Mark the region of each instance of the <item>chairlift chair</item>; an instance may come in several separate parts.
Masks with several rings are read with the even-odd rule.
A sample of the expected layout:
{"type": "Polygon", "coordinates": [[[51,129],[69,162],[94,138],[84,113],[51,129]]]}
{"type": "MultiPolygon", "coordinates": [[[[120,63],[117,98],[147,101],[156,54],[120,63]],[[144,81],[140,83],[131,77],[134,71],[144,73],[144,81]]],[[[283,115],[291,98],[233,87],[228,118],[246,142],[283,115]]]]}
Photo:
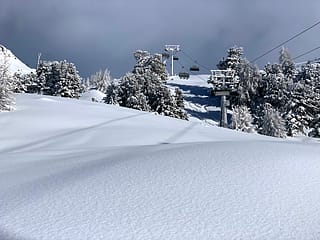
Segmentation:
{"type": "Polygon", "coordinates": [[[162,52],[162,56],[164,59],[168,59],[170,57],[169,53],[165,52],[163,54],[162,52]]]}
{"type": "Polygon", "coordinates": [[[180,79],[189,79],[190,76],[188,72],[180,72],[178,75],[180,79]]]}
{"type": "Polygon", "coordinates": [[[191,66],[189,70],[192,71],[199,71],[200,70],[198,66],[196,65],[192,65],[194,66],[191,66]]]}

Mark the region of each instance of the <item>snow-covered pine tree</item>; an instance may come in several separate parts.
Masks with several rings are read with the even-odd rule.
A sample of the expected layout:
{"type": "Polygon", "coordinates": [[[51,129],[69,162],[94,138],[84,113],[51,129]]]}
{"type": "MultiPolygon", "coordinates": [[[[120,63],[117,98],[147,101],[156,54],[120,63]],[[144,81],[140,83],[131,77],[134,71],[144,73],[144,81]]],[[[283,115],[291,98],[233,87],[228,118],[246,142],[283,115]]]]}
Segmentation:
{"type": "MultiPolygon", "coordinates": [[[[151,55],[148,51],[137,50],[134,55],[137,62],[132,72],[125,75],[120,81],[116,91],[117,95],[116,99],[120,106],[129,107],[145,111],[157,112],[159,114],[187,120],[187,115],[184,109],[184,104],[181,104],[182,98],[178,95],[180,103],[178,107],[175,92],[171,93],[170,89],[165,85],[168,75],[165,65],[162,61],[162,56],[159,54],[151,55]]],[[[107,95],[104,102],[111,102],[107,95]]],[[[111,90],[115,92],[115,89],[111,90]]]]}
{"type": "Polygon", "coordinates": [[[288,83],[287,79],[282,71],[282,69],[281,65],[277,64],[267,64],[265,68],[265,70],[266,74],[263,76],[263,80],[265,84],[264,87],[264,101],[268,103],[269,103],[276,108],[281,110],[283,113],[285,110],[289,100],[289,94],[291,90],[292,86],[288,83]]]}
{"type": "Polygon", "coordinates": [[[103,99],[103,102],[109,104],[115,105],[119,105],[118,96],[118,89],[119,91],[118,85],[114,82],[116,81],[111,81],[110,86],[109,84],[106,91],[106,95],[103,99]]]}
{"type": "Polygon", "coordinates": [[[287,106],[284,116],[287,122],[288,135],[291,136],[306,135],[309,128],[309,123],[313,120],[312,108],[310,104],[310,100],[314,98],[314,94],[312,89],[308,86],[303,83],[303,81],[299,81],[294,84],[293,92],[290,92],[289,98],[286,106],[287,106]]]}
{"type": "Polygon", "coordinates": [[[176,118],[183,119],[187,120],[187,115],[184,109],[184,103],[182,105],[183,97],[181,92],[178,96],[176,95],[179,90],[173,91],[171,92],[169,88],[165,85],[162,79],[155,73],[147,69],[143,75],[144,83],[143,91],[147,98],[151,111],[159,113],[159,114],[176,118]],[[180,102],[177,106],[177,96],[180,102]]]}
{"type": "Polygon", "coordinates": [[[44,89],[40,92],[46,95],[58,95],[58,90],[56,85],[60,78],[59,76],[58,65],[58,61],[50,62],[44,62],[44,61],[40,63],[38,68],[37,69],[37,74],[42,82],[43,87],[41,88],[44,89]],[[44,73],[39,71],[44,70],[44,73]]]}
{"type": "Polygon", "coordinates": [[[110,76],[110,71],[106,68],[104,71],[100,70],[90,77],[90,83],[91,87],[95,88],[95,89],[100,91],[104,93],[107,91],[108,86],[109,86],[112,79],[111,74],[110,76]]]}
{"type": "Polygon", "coordinates": [[[253,118],[247,106],[235,106],[234,108],[233,106],[232,123],[232,128],[239,131],[250,133],[255,133],[255,127],[253,123],[253,118]]]}
{"type": "Polygon", "coordinates": [[[165,82],[168,78],[168,73],[166,69],[166,65],[162,60],[162,55],[160,54],[156,54],[152,55],[148,52],[143,50],[137,50],[134,54],[134,56],[136,60],[136,64],[132,72],[135,74],[142,74],[148,69],[152,72],[156,74],[161,80],[165,82]]]}
{"type": "Polygon", "coordinates": [[[90,90],[90,79],[88,76],[87,78],[83,78],[81,79],[80,88],[80,93],[82,94],[90,90]]]}
{"type": "Polygon", "coordinates": [[[318,113],[315,117],[311,123],[311,130],[308,135],[310,137],[320,138],[320,113],[318,113]]]}
{"type": "Polygon", "coordinates": [[[251,109],[254,122],[258,125],[260,130],[267,115],[263,106],[270,104],[282,117],[285,124],[287,131],[287,135],[294,136],[304,134],[305,136],[309,132],[317,137],[316,130],[318,128],[315,120],[320,112],[320,63],[309,62],[306,64],[302,65],[301,69],[296,69],[294,62],[289,52],[286,48],[282,48],[279,57],[279,63],[266,65],[264,71],[261,71],[244,58],[242,56],[243,49],[236,47],[229,49],[227,58],[220,61],[218,65],[218,69],[225,69],[230,68],[234,70],[240,81],[239,87],[235,96],[230,96],[231,106],[240,105],[245,105],[251,109]]]}
{"type": "Polygon", "coordinates": [[[301,66],[301,69],[297,75],[292,89],[289,94],[290,98],[288,102],[285,117],[287,121],[288,129],[288,134],[291,136],[302,135],[300,134],[306,135],[310,131],[315,133],[317,126],[315,119],[317,119],[317,114],[320,114],[320,64],[309,62],[301,66]]]}
{"type": "Polygon", "coordinates": [[[47,80],[52,74],[51,72],[52,68],[51,66],[52,62],[46,61],[41,61],[37,67],[36,72],[36,79],[35,79],[37,87],[37,93],[40,94],[44,94],[46,93],[48,89],[44,89],[47,87],[45,87],[47,80]]]}
{"type": "Polygon", "coordinates": [[[60,61],[61,67],[61,75],[60,80],[58,86],[60,86],[59,93],[60,96],[65,97],[74,98],[78,98],[80,97],[81,89],[81,77],[80,77],[75,65],[72,63],[68,62],[65,60],[61,62],[60,61]]]}
{"type": "Polygon", "coordinates": [[[177,118],[188,120],[188,116],[185,110],[184,105],[184,99],[182,91],[178,88],[175,88],[175,99],[177,107],[175,111],[176,117],[177,118]]]}
{"type": "Polygon", "coordinates": [[[221,60],[217,66],[219,70],[224,70],[231,69],[235,71],[235,75],[239,80],[239,86],[235,94],[230,97],[230,102],[232,106],[241,105],[245,105],[255,111],[255,106],[260,104],[259,97],[260,99],[260,93],[258,90],[261,83],[261,75],[258,67],[249,62],[246,58],[243,57],[243,48],[235,46],[229,49],[226,58],[221,60]]]}
{"type": "Polygon", "coordinates": [[[117,93],[118,91],[118,102],[120,106],[122,106],[137,109],[137,110],[148,111],[150,110],[150,106],[148,106],[147,100],[145,95],[144,95],[142,87],[143,87],[143,79],[141,75],[137,75],[132,73],[128,73],[121,79],[117,93]]]}
{"type": "Polygon", "coordinates": [[[8,67],[9,67],[8,62],[6,58],[4,58],[0,63],[0,111],[9,111],[14,110],[15,98],[12,91],[14,87],[14,81],[13,77],[9,74],[8,67]]]}
{"type": "Polygon", "coordinates": [[[142,93],[138,93],[137,95],[132,95],[127,99],[126,103],[126,107],[135,109],[143,111],[148,111],[150,110],[148,104],[147,105],[147,100],[146,96],[142,93]]]}
{"type": "Polygon", "coordinates": [[[75,66],[73,63],[70,63],[66,61],[59,61],[49,62],[41,61],[37,69],[37,76],[39,87],[40,93],[43,93],[47,95],[59,96],[64,97],[75,98],[79,98],[81,90],[81,79],[75,66]]]}
{"type": "Polygon", "coordinates": [[[91,87],[90,78],[88,77],[86,78],[82,78],[81,85],[82,92],[87,92],[90,88],[91,87]]]}
{"type": "Polygon", "coordinates": [[[287,79],[287,81],[289,81],[294,78],[297,72],[296,71],[295,63],[294,63],[293,59],[290,54],[288,49],[284,47],[283,46],[280,52],[279,61],[279,63],[280,65],[283,73],[287,79]]]}
{"type": "Polygon", "coordinates": [[[218,69],[223,70],[229,69],[236,70],[236,69],[242,58],[243,52],[243,48],[241,47],[234,46],[229,49],[227,53],[227,57],[226,59],[222,59],[217,65],[218,69]]]}
{"type": "Polygon", "coordinates": [[[38,88],[36,78],[36,74],[32,72],[27,74],[15,73],[13,77],[14,77],[15,81],[14,92],[19,93],[36,93],[38,92],[38,88]]]}
{"type": "Polygon", "coordinates": [[[269,136],[284,138],[286,137],[286,132],[285,123],[279,112],[271,106],[272,105],[267,103],[264,105],[263,116],[263,120],[260,132],[262,134],[269,136]]]}
{"type": "Polygon", "coordinates": [[[138,77],[142,79],[143,88],[142,90],[148,101],[148,105],[150,106],[150,110],[157,113],[168,116],[169,112],[170,111],[165,111],[165,109],[169,109],[169,106],[164,106],[167,105],[173,105],[174,103],[175,102],[171,101],[172,97],[169,88],[165,86],[160,77],[149,69],[145,69],[144,73],[142,75],[138,75],[138,77]]]}
{"type": "MultiPolygon", "coordinates": [[[[239,64],[237,64],[236,73],[236,75],[239,79],[239,87],[237,92],[238,96],[238,104],[241,105],[245,105],[249,108],[255,109],[256,105],[261,103],[260,102],[261,94],[259,91],[261,87],[262,76],[257,66],[252,64],[245,58],[241,58],[239,64]]],[[[231,101],[233,102],[237,101],[231,97],[231,101]]]]}
{"type": "Polygon", "coordinates": [[[302,82],[313,89],[315,93],[320,93],[320,63],[316,62],[315,63],[309,62],[301,66],[301,70],[298,75],[297,80],[297,81],[302,82]]]}

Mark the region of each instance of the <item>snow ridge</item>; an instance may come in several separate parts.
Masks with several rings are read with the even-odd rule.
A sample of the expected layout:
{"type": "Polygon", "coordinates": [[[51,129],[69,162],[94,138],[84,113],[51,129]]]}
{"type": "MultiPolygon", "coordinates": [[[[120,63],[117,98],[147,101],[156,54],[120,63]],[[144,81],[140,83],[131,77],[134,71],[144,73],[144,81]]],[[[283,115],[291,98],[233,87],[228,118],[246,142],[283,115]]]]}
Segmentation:
{"type": "Polygon", "coordinates": [[[8,49],[2,45],[0,43],[0,63],[3,63],[4,61],[8,61],[9,67],[9,71],[12,75],[15,73],[27,74],[31,72],[35,72],[35,69],[30,68],[19,59],[8,49]]]}

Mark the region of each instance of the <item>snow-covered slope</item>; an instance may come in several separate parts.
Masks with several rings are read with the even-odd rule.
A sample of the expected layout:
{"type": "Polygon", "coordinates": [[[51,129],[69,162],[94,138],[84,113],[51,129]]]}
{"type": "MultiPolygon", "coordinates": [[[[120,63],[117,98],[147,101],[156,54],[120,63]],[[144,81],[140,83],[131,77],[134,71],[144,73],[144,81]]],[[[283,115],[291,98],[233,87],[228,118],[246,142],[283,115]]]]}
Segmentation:
{"type": "Polygon", "coordinates": [[[0,124],[2,128],[0,138],[0,239],[182,239],[320,239],[320,145],[307,139],[303,141],[282,140],[256,135],[251,135],[205,125],[200,122],[189,122],[99,103],[35,95],[17,95],[17,111],[0,113],[0,124]]]}
{"type": "MultiPolygon", "coordinates": [[[[171,77],[167,82],[167,86],[174,88],[179,88],[183,92],[185,104],[185,108],[188,113],[190,117],[190,121],[201,121],[209,125],[219,125],[220,119],[220,97],[211,96],[212,85],[207,83],[208,78],[209,80],[209,75],[190,75],[190,77],[188,80],[184,79],[181,79],[177,76],[171,77]]],[[[230,117],[231,112],[228,112],[230,117]]]]}
{"type": "Polygon", "coordinates": [[[35,71],[34,69],[30,68],[26,65],[13,54],[10,50],[6,48],[2,45],[0,45],[0,63],[2,63],[6,60],[9,66],[9,71],[11,74],[18,73],[26,74],[31,72],[35,71]]]}

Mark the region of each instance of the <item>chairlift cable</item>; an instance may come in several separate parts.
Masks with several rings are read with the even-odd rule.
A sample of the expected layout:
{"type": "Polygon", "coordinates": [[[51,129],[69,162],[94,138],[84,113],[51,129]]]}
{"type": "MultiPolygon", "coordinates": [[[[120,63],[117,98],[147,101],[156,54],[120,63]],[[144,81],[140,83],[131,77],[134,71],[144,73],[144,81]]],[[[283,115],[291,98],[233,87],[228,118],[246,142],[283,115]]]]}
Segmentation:
{"type": "Polygon", "coordinates": [[[297,56],[292,59],[294,60],[300,58],[313,52],[319,49],[320,49],[320,46],[317,47],[312,49],[297,56]]]}
{"type": "MultiPolygon", "coordinates": [[[[195,76],[203,81],[207,83],[207,79],[205,79],[198,75],[192,75],[195,76]]],[[[182,65],[180,61],[177,61],[179,65],[180,65],[182,69],[184,69],[184,65],[182,65]]]]}
{"type": "Polygon", "coordinates": [[[267,51],[259,56],[253,59],[251,62],[255,62],[259,59],[260,59],[270,53],[282,46],[298,37],[315,27],[320,24],[320,21],[317,22],[311,26],[296,34],[287,40],[282,42],[271,49],[267,51]]]}
{"type": "Polygon", "coordinates": [[[201,64],[193,58],[183,50],[180,51],[190,60],[194,63],[200,66],[209,71],[211,71],[211,69],[210,69],[205,66],[201,64]]]}

